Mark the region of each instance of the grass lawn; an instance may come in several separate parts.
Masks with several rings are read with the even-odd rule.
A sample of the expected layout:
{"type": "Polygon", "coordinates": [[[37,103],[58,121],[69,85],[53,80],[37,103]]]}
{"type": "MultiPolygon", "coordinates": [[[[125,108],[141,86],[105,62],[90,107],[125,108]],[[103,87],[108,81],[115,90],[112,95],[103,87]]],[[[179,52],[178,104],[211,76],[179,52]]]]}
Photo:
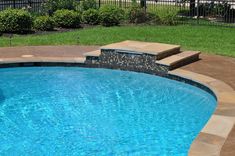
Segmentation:
{"type": "MultiPolygon", "coordinates": [[[[33,35],[21,36],[15,35],[12,39],[12,46],[18,46],[41,45],[103,45],[115,42],[126,40],[134,40],[166,43],[177,44],[181,45],[184,50],[199,50],[203,52],[235,57],[235,29],[233,28],[218,27],[208,26],[198,26],[180,25],[178,26],[129,26],[111,27],[107,28],[99,26],[93,28],[79,29],[69,32],[47,34],[45,35],[33,35]]],[[[9,46],[9,38],[4,37],[0,37],[0,46],[9,46]]]]}

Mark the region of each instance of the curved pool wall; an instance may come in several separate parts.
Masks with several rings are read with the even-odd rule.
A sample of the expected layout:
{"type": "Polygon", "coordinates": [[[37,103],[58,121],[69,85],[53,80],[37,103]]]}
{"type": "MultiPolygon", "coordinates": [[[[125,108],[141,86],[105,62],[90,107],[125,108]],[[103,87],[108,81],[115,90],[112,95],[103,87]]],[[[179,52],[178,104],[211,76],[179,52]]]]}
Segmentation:
{"type": "MultiPolygon", "coordinates": [[[[37,62],[31,61],[27,61],[13,62],[0,64],[0,69],[3,68],[22,67],[54,67],[58,66],[63,67],[76,67],[95,68],[114,69],[118,70],[131,71],[149,74],[164,77],[192,85],[197,87],[208,92],[216,98],[217,98],[216,94],[214,92],[212,88],[205,84],[203,84],[195,80],[180,76],[176,74],[172,74],[168,72],[160,72],[152,71],[136,70],[132,68],[130,70],[128,67],[122,68],[111,66],[102,66],[98,64],[94,63],[77,63],[72,61],[70,62],[63,62],[63,59],[60,60],[51,62],[49,61],[35,61],[37,62]]],[[[90,58],[94,59],[93,57],[90,58]]]]}
{"type": "MultiPolygon", "coordinates": [[[[91,148],[84,151],[85,156],[92,151],[100,154],[107,155],[108,153],[123,152],[118,154],[150,154],[157,155],[161,154],[174,155],[178,154],[187,155],[188,150],[190,145],[193,140],[210,117],[214,110],[212,110],[216,107],[215,105],[209,109],[203,110],[207,113],[206,119],[201,120],[202,116],[198,115],[204,111],[196,111],[197,106],[193,105],[190,105],[191,101],[186,101],[182,106],[180,102],[185,100],[184,99],[178,98],[182,96],[186,99],[190,99],[194,96],[189,97],[194,94],[202,92],[194,87],[174,81],[163,78],[153,76],[139,73],[117,71],[100,69],[70,68],[62,68],[66,74],[60,71],[61,68],[43,68],[14,68],[4,69],[0,70],[2,76],[0,79],[2,84],[1,88],[6,91],[4,97],[4,90],[2,96],[6,103],[5,107],[8,113],[4,112],[7,115],[8,119],[12,119],[10,123],[16,123],[16,128],[13,124],[13,130],[15,127],[17,133],[17,126],[20,126],[24,127],[24,121],[20,119],[14,119],[14,113],[13,113],[13,117],[11,112],[15,112],[17,114],[24,116],[31,116],[35,120],[39,121],[40,125],[50,125],[47,128],[48,131],[43,131],[43,134],[47,134],[46,137],[54,138],[55,136],[50,134],[50,130],[53,132],[56,129],[50,128],[54,126],[48,119],[51,113],[59,113],[57,112],[51,112],[52,108],[46,106],[44,107],[40,107],[40,101],[45,102],[51,99],[46,99],[47,95],[49,96],[52,91],[57,88],[60,92],[60,89],[65,88],[64,84],[70,82],[74,84],[77,80],[72,78],[78,76],[82,81],[94,79],[95,75],[102,75],[98,82],[107,81],[106,77],[107,78],[110,74],[113,75],[108,81],[110,81],[108,84],[110,89],[104,88],[100,90],[96,90],[95,86],[83,86],[83,89],[75,87],[69,86],[70,89],[68,93],[71,95],[85,89],[86,87],[91,89],[85,90],[85,92],[90,92],[92,95],[94,91],[100,93],[104,92],[109,90],[108,94],[115,95],[112,91],[112,88],[118,87],[121,82],[120,91],[120,95],[123,91],[123,96],[127,95],[130,97],[126,99],[133,99],[132,94],[137,95],[138,99],[136,101],[140,102],[133,108],[139,108],[141,103],[145,103],[144,108],[137,110],[133,109],[131,106],[123,107],[122,111],[126,112],[123,114],[129,114],[131,109],[135,113],[123,119],[123,117],[118,119],[121,123],[121,118],[125,124],[126,124],[133,120],[132,124],[136,123],[136,126],[132,125],[132,127],[123,128],[123,133],[118,134],[111,129],[110,128],[104,129],[107,138],[116,137],[110,140],[111,139],[104,141],[110,144],[104,146],[101,151],[96,145],[91,145],[90,144],[91,148]],[[167,103],[158,108],[154,108],[154,105],[147,107],[152,101],[156,101],[160,99],[150,97],[155,93],[159,92],[158,88],[151,88],[155,84],[159,84],[155,86],[161,86],[160,92],[168,92],[172,95],[173,101],[169,102],[168,103],[169,99],[166,99],[167,103]],[[38,112],[37,108],[43,108],[48,113],[43,116],[45,122],[39,119],[43,119],[29,114],[30,109],[38,112]],[[141,98],[143,93],[140,89],[138,94],[131,91],[135,88],[143,88],[137,85],[142,83],[140,82],[146,82],[142,84],[149,86],[144,90],[149,89],[149,93],[145,98],[141,98]],[[41,98],[35,101],[35,99],[28,99],[32,103],[39,103],[39,105],[33,105],[34,109],[32,107],[28,108],[31,103],[25,104],[23,100],[31,97],[37,96],[41,98]],[[176,114],[170,112],[174,112],[178,111],[182,113],[187,111],[182,109],[184,105],[188,110],[189,116],[185,114],[177,119],[176,114]],[[43,85],[38,85],[41,81],[48,83],[47,80],[48,76],[51,84],[58,84],[54,86],[43,88],[43,85]],[[117,143],[113,144],[116,148],[111,150],[107,147],[113,142],[119,140],[122,144],[122,146],[117,143]],[[19,84],[19,80],[22,84],[13,91],[7,90],[8,86],[14,87],[17,84],[19,84]],[[159,117],[164,119],[163,121],[159,121],[156,114],[162,112],[163,117],[159,117]],[[143,131],[138,132],[128,131],[131,129],[142,129],[143,131]],[[181,90],[187,90],[187,92],[192,92],[186,96],[181,90]],[[159,123],[159,125],[164,124],[157,128],[152,125],[154,123],[159,123]],[[174,110],[164,112],[160,111],[158,111],[171,108],[174,110]],[[23,84],[27,84],[33,86],[33,90],[23,84]],[[185,127],[182,129],[180,129],[179,125],[183,125],[182,124],[189,127],[185,127]],[[135,139],[130,137],[134,134],[138,137],[135,139]],[[140,122],[136,120],[142,115],[143,115],[140,122]],[[145,140],[147,142],[148,148],[144,145],[145,140]],[[168,89],[176,84],[176,88],[168,89]],[[127,86],[126,90],[122,90],[123,86],[127,86]],[[41,90],[45,91],[45,94],[41,95],[41,90]],[[179,100],[178,103],[174,104],[174,100],[179,100]],[[15,108],[15,103],[21,106],[15,108]],[[195,107],[192,112],[190,111],[191,107],[195,107]],[[196,113],[193,118],[188,117],[196,113]],[[159,136],[153,136],[153,134],[159,134],[159,136]],[[162,146],[155,146],[153,145],[158,145],[162,143],[162,146]],[[138,118],[133,117],[134,115],[138,115],[138,118]],[[144,127],[137,127],[142,124],[144,127]],[[59,76],[60,81],[56,80],[59,76]],[[116,81],[120,81],[120,83],[115,83],[116,81]],[[127,92],[129,91],[133,92],[130,94],[127,92]],[[180,121],[184,121],[188,124],[186,124],[180,121]],[[91,72],[83,72],[87,70],[91,72]],[[135,77],[139,77],[137,81],[135,77]],[[151,138],[155,138],[159,138],[155,140],[151,138]],[[129,147],[133,147],[133,149],[129,149],[129,147]],[[32,95],[30,94],[35,92],[36,93],[32,95]],[[27,94],[22,94],[23,91],[27,94]],[[171,105],[166,105],[171,102],[171,105]],[[125,138],[120,138],[121,135],[125,138]],[[151,112],[155,110],[158,112],[151,112]],[[131,140],[134,142],[127,142],[131,140]],[[62,87],[56,88],[61,85],[62,87]],[[142,101],[140,100],[147,100],[148,101],[142,101]],[[202,122],[199,125],[198,122],[202,122]],[[138,142],[137,146],[135,142],[136,142],[138,142]],[[131,82],[134,84],[129,84],[131,82]],[[133,87],[131,89],[130,85],[133,87]],[[167,88],[162,88],[165,86],[167,88]],[[167,122],[172,120],[172,122],[167,122]],[[176,90],[177,87],[179,90],[176,90]],[[34,83],[32,82],[37,81],[34,83]],[[171,93],[169,92],[174,91],[171,93]],[[21,100],[19,99],[24,98],[21,100]],[[148,109],[153,108],[155,109],[148,109]]],[[[24,147],[28,148],[28,145],[32,142],[39,141],[36,143],[48,145],[52,143],[46,141],[42,143],[41,140],[31,138],[23,143],[24,147]]],[[[25,133],[35,132],[36,133],[38,132],[34,124],[32,119],[32,123],[25,129],[25,133]]],[[[72,130],[66,126],[62,125],[58,125],[57,129],[58,128],[63,130],[67,128],[67,131],[71,133],[71,138],[65,138],[71,140],[76,133],[74,133],[74,127],[72,132],[68,130],[72,130]]],[[[60,100],[56,102],[56,99],[55,102],[59,108],[67,110],[72,108],[63,108],[59,103],[60,100]]],[[[93,130],[94,131],[98,131],[96,130],[106,126],[101,122],[97,121],[101,127],[93,130]]],[[[92,140],[93,135],[89,134],[88,136],[84,135],[89,141],[89,137],[92,140]]],[[[115,110],[114,108],[109,108],[107,109],[102,109],[102,111],[115,110]]],[[[105,138],[103,133],[95,132],[99,134],[101,138],[105,138]]],[[[18,141],[13,138],[9,139],[5,139],[13,141],[13,144],[18,141]]],[[[102,99],[96,98],[94,94],[95,101],[102,101],[102,99]]],[[[6,128],[12,128],[12,127],[3,127],[2,126],[1,130],[6,130],[6,128]]],[[[74,117],[72,119],[78,120],[82,122],[82,120],[74,117]]],[[[158,97],[160,97],[169,98],[169,96],[164,97],[164,94],[158,97]]],[[[102,114],[97,108],[96,110],[98,114],[102,114]]],[[[124,104],[129,103],[124,100],[124,102],[119,104],[124,104]]],[[[12,136],[20,134],[11,133],[12,136]]],[[[209,96],[204,91],[205,97],[209,96]]],[[[199,104],[201,99],[196,100],[199,104]]],[[[201,106],[207,102],[203,101],[201,106]]],[[[53,151],[53,149],[46,149],[49,151],[53,151]]],[[[84,147],[80,146],[76,148],[84,148],[84,147]]],[[[15,147],[16,150],[20,150],[20,149],[15,147]]],[[[111,99],[115,99],[115,96],[111,98],[111,99]]],[[[92,112],[92,114],[96,114],[96,112],[92,112]]],[[[104,113],[102,116],[108,115],[104,113]]],[[[107,122],[111,122],[104,118],[107,122]]],[[[10,146],[8,150],[12,150],[10,146]]],[[[108,103],[105,107],[109,106],[110,107],[108,103]]],[[[76,107],[71,110],[76,110],[76,107]]],[[[58,123],[55,120],[54,124],[58,123]]],[[[60,146],[55,143],[55,146],[60,146]]],[[[90,84],[87,82],[83,84],[90,84]]],[[[45,135],[40,134],[41,137],[45,135]]],[[[72,151],[75,149],[68,149],[72,151]]],[[[61,94],[60,97],[64,97],[61,94]]],[[[65,98],[64,100],[65,104],[66,102],[65,98]]],[[[164,103],[162,100],[160,103],[164,103]]],[[[116,114],[113,111],[112,114],[116,114]]],[[[60,118],[62,121],[62,115],[60,118]]],[[[88,117],[87,120],[91,120],[88,117]]],[[[23,132],[21,136],[24,136],[23,132]]],[[[15,152],[19,152],[21,151],[15,151],[15,152]]],[[[68,119],[71,121],[71,118],[68,119]]],[[[88,131],[87,129],[84,131],[88,131]]]]}

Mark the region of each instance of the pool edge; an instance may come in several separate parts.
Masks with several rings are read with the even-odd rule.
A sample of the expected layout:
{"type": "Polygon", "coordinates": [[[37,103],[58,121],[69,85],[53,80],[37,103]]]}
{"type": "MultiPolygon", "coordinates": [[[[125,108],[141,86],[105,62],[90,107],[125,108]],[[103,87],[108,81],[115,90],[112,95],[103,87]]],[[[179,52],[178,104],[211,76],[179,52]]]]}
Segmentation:
{"type": "Polygon", "coordinates": [[[177,69],[169,72],[169,74],[177,76],[197,82],[209,88],[213,91],[217,98],[217,105],[216,109],[210,118],[207,123],[192,143],[188,153],[189,156],[217,156],[221,155],[222,148],[229,137],[230,133],[234,127],[235,121],[235,93],[234,89],[222,81],[215,79],[211,77],[185,70],[181,69],[177,69]]]}
{"type": "MultiPolygon", "coordinates": [[[[165,77],[172,79],[172,78],[168,76],[176,76],[184,80],[188,80],[194,82],[195,84],[199,84],[205,87],[211,91],[217,99],[217,106],[215,111],[210,118],[207,123],[204,127],[200,132],[194,141],[192,143],[188,155],[193,156],[215,156],[220,155],[222,148],[234,126],[235,122],[235,91],[228,85],[222,81],[215,79],[211,77],[185,70],[181,69],[175,69],[177,70],[170,71],[166,74],[160,75],[162,74],[152,73],[149,74],[157,75],[165,77]]],[[[67,60],[63,60],[63,58],[58,59],[54,59],[56,60],[45,59],[34,61],[36,60],[29,60],[25,61],[25,59],[19,60],[11,60],[11,62],[0,64],[0,68],[11,67],[39,66],[68,66],[91,67],[98,67],[96,66],[89,66],[85,65],[82,61],[67,60]]],[[[189,82],[184,81],[185,83],[189,82]]],[[[188,84],[195,85],[190,83],[188,84]]]]}

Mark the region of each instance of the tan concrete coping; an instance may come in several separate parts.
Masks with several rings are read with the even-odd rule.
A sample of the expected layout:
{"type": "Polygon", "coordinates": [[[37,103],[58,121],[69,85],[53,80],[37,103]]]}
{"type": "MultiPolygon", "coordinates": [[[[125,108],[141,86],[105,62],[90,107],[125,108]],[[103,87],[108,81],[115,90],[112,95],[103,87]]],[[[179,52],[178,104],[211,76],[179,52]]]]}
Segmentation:
{"type": "Polygon", "coordinates": [[[99,57],[101,53],[101,50],[96,50],[94,51],[89,52],[82,54],[85,56],[99,57]]]}
{"type": "Polygon", "coordinates": [[[33,57],[22,57],[10,58],[6,58],[0,59],[0,64],[18,63],[25,63],[42,62],[56,62],[61,63],[59,62],[64,63],[62,62],[69,63],[84,63],[86,59],[84,58],[86,57],[35,57],[31,56],[33,57]]]}
{"type": "Polygon", "coordinates": [[[203,75],[184,70],[180,69],[175,69],[177,70],[170,71],[169,74],[178,76],[198,82],[210,88],[216,95],[218,104],[216,109],[214,113],[199,134],[192,144],[189,151],[189,156],[219,156],[222,148],[225,142],[229,139],[229,135],[234,127],[235,125],[235,92],[230,86],[219,80],[203,75]]]}
{"type": "Polygon", "coordinates": [[[199,56],[200,52],[198,51],[186,51],[179,53],[165,58],[161,60],[157,60],[156,62],[157,64],[161,64],[167,66],[171,66],[183,61],[191,58],[197,56],[199,56]]]}
{"type": "Polygon", "coordinates": [[[131,41],[127,40],[127,41],[120,42],[111,44],[101,47],[101,49],[114,49],[132,52],[143,53],[149,54],[156,55],[167,52],[171,51],[175,51],[175,50],[179,51],[180,50],[180,46],[179,45],[175,45],[159,43],[144,42],[136,41],[131,41]]]}

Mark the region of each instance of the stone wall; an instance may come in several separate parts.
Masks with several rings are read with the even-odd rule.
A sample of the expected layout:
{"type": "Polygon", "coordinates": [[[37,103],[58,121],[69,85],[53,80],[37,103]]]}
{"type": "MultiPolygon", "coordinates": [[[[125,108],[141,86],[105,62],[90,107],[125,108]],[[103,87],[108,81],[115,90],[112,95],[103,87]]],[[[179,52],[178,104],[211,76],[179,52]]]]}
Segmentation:
{"type": "Polygon", "coordinates": [[[112,49],[103,49],[101,50],[101,54],[99,57],[99,66],[102,67],[116,69],[128,70],[144,72],[156,73],[159,72],[166,72],[169,70],[168,67],[160,65],[158,65],[155,63],[156,59],[157,59],[155,55],[140,53],[133,52],[129,51],[116,50],[112,49]]]}

